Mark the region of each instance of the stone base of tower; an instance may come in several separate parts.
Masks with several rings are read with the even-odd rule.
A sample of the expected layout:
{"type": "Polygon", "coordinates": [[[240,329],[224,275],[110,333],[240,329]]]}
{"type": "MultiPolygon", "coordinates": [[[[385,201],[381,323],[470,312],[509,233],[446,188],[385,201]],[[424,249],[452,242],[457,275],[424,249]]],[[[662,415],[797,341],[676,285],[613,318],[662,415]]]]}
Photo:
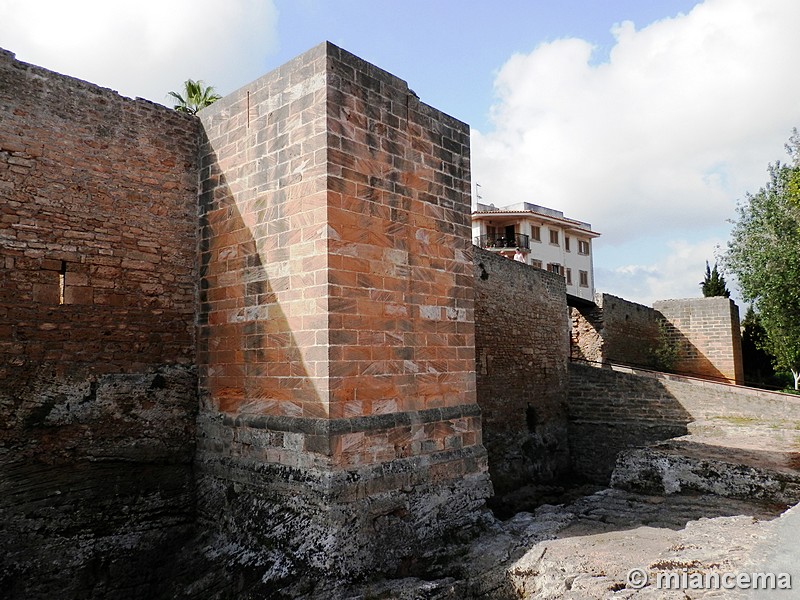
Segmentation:
{"type": "Polygon", "coordinates": [[[446,553],[447,544],[468,538],[482,519],[482,507],[492,492],[487,470],[485,450],[481,444],[464,445],[480,433],[479,415],[474,404],[468,406],[336,421],[277,417],[201,418],[198,430],[197,474],[200,529],[209,535],[203,551],[210,566],[194,586],[208,592],[258,597],[321,597],[350,582],[385,575],[422,574],[446,553]],[[368,464],[357,464],[355,447],[349,448],[349,464],[334,464],[328,450],[356,440],[362,440],[357,453],[395,453],[395,457],[368,464]],[[226,573],[236,573],[228,581],[226,573]],[[269,461],[274,456],[283,462],[269,461]]]}

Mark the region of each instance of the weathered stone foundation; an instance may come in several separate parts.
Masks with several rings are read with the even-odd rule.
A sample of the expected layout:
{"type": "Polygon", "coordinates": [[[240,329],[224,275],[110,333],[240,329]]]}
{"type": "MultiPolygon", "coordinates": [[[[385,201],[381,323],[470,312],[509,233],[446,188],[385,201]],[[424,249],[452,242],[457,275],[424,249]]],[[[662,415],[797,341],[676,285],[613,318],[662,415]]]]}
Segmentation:
{"type": "MultiPolygon", "coordinates": [[[[4,550],[0,571],[0,587],[9,598],[157,597],[160,593],[164,568],[193,531],[195,495],[192,462],[194,452],[193,419],[197,405],[195,372],[192,368],[164,367],[150,374],[106,375],[85,381],[38,381],[29,401],[8,420],[0,456],[0,544],[4,550]]],[[[22,400],[0,392],[0,406],[7,407],[22,400]]]]}
{"type": "MultiPolygon", "coordinates": [[[[378,574],[424,573],[443,543],[468,536],[468,525],[477,523],[488,489],[483,451],[459,448],[346,469],[332,469],[323,455],[306,455],[303,466],[271,463],[252,458],[221,458],[218,452],[200,450],[198,455],[201,529],[220,532],[214,549],[239,573],[236,584],[252,592],[289,586],[293,591],[313,589],[317,595],[341,582],[372,577],[378,574]],[[253,574],[249,582],[243,573],[253,574]]],[[[253,420],[237,420],[236,437],[249,439],[251,456],[275,446],[259,447],[252,441],[260,437],[267,445],[278,439],[322,438],[328,432],[332,439],[352,433],[350,423],[332,421],[298,422],[283,418],[257,418],[253,420]]],[[[394,414],[390,419],[401,423],[388,431],[402,429],[421,438],[427,425],[414,415],[394,414]]],[[[234,423],[201,421],[200,447],[204,446],[204,435],[217,439],[224,438],[234,423]]],[[[468,419],[458,410],[450,412],[454,428],[468,419]]],[[[440,424],[442,415],[422,414],[421,419],[429,418],[440,424]]]]}

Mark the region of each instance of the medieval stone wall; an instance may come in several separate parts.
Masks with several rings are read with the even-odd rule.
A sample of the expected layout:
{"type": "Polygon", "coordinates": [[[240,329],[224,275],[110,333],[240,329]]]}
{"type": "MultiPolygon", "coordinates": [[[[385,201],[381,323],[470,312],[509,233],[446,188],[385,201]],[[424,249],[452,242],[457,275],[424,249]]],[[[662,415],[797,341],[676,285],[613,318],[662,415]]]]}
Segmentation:
{"type": "Polygon", "coordinates": [[[669,324],[667,328],[669,342],[675,345],[677,352],[677,360],[673,369],[678,373],[691,374],[739,384],[744,383],[741,343],[741,334],[738,308],[732,300],[722,297],[701,298],[659,301],[654,303],[654,309],[660,312],[669,324]]]}
{"type": "Polygon", "coordinates": [[[571,308],[572,324],[571,355],[573,359],[582,360],[597,363],[609,362],[646,367],[658,367],[654,352],[660,341],[659,321],[663,319],[658,312],[652,308],[605,293],[598,293],[595,297],[595,305],[571,308]]]}
{"type": "Polygon", "coordinates": [[[126,99],[111,91],[17,61],[11,53],[0,51],[0,424],[0,553],[0,587],[5,597],[143,597],[153,592],[158,572],[177,540],[186,535],[193,516],[192,460],[196,390],[194,346],[196,175],[197,121],[151,103],[126,99]]]}
{"type": "Polygon", "coordinates": [[[607,294],[597,294],[593,305],[572,308],[571,358],[595,363],[614,363],[663,370],[735,383],[743,383],[741,348],[741,336],[737,306],[727,298],[694,298],[654,302],[653,308],[607,294]]]}
{"type": "Polygon", "coordinates": [[[475,247],[476,358],[478,400],[482,413],[485,445],[489,454],[489,468],[496,493],[501,494],[530,483],[549,481],[569,471],[566,402],[567,389],[568,331],[569,326],[564,277],[528,266],[475,247]]]}
{"type": "Polygon", "coordinates": [[[576,472],[598,483],[608,483],[619,451],[711,428],[722,436],[726,427],[743,427],[756,436],[759,426],[771,431],[786,430],[792,435],[800,423],[800,404],[794,396],[692,378],[617,367],[610,369],[571,363],[569,374],[569,435],[572,464],[576,472]]]}
{"type": "MultiPolygon", "coordinates": [[[[90,597],[267,597],[271,595],[337,597],[337,584],[378,574],[426,576],[452,542],[470,534],[495,484],[500,493],[565,474],[570,463],[590,478],[602,480],[618,447],[683,432],[699,410],[683,401],[692,394],[668,380],[632,381],[603,370],[574,371],[567,398],[568,317],[563,278],[473,248],[470,242],[469,128],[421,102],[403,81],[330,44],[323,44],[202,111],[198,119],[16,61],[10,53],[0,52],[0,422],[0,588],[11,598],[90,597]]],[[[583,320],[596,353],[637,362],[644,351],[628,341],[650,339],[650,312],[607,295],[600,314],[583,320]]],[[[676,330],[691,330],[698,318],[675,315],[676,330]]],[[[712,418],[720,396],[700,398],[712,418]]]]}

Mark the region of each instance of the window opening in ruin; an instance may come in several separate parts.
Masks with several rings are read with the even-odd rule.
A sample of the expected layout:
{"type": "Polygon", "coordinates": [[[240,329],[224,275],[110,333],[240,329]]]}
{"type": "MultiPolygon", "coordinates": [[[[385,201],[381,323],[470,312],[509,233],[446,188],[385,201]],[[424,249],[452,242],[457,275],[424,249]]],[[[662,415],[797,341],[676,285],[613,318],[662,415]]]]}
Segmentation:
{"type": "Polygon", "coordinates": [[[59,273],[59,305],[65,304],[66,277],[66,261],[61,260],[61,267],[59,273]]]}

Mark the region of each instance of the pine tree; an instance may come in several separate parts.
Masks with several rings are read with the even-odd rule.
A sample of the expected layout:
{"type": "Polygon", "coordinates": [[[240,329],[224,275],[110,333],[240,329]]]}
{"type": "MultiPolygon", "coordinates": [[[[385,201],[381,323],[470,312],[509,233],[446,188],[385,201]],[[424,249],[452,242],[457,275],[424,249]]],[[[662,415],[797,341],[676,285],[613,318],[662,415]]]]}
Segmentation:
{"type": "Polygon", "coordinates": [[[716,262],[712,270],[710,267],[708,261],[706,261],[706,268],[705,279],[700,284],[704,297],[714,297],[721,296],[726,298],[730,297],[730,293],[727,287],[724,277],[720,274],[716,262]]]}

